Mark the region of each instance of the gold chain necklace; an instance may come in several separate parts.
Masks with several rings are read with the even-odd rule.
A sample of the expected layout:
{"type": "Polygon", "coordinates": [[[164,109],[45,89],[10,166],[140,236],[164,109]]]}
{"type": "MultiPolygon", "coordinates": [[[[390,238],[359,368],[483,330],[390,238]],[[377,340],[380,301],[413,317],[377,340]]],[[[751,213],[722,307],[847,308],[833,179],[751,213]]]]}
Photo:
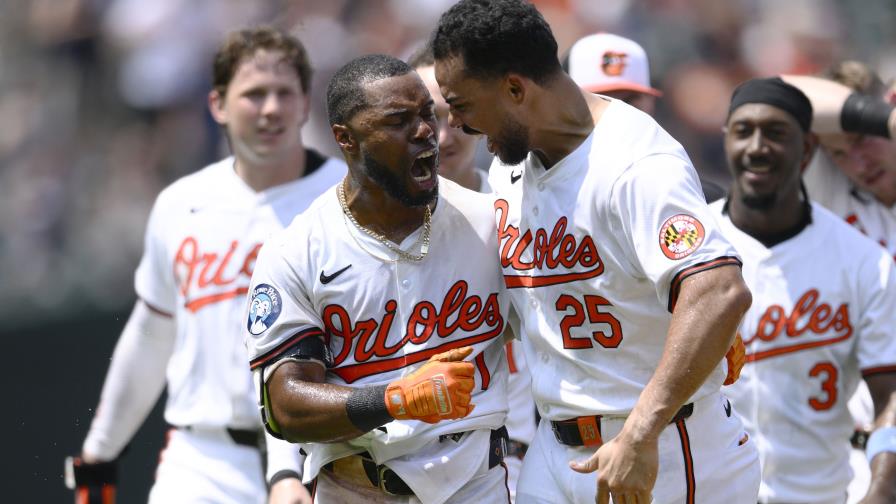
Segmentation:
{"type": "MultiPolygon", "coordinates": [[[[431,212],[429,205],[425,205],[422,238],[422,244],[420,248],[421,253],[419,255],[411,254],[394,245],[389,239],[382,235],[359,224],[350,210],[346,201],[344,190],[344,181],[339,184],[337,191],[338,198],[343,211],[352,223],[359,229],[371,237],[377,240],[394,252],[401,258],[408,261],[419,262],[427,255],[430,241],[431,221],[431,212]]],[[[420,242],[420,238],[418,238],[414,245],[420,242]]]]}

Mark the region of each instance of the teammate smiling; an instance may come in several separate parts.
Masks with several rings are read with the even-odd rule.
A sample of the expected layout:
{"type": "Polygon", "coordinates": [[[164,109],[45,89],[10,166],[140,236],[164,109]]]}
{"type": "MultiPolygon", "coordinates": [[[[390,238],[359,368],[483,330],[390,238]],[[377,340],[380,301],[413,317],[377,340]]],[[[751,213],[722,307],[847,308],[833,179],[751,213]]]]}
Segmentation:
{"type": "Polygon", "coordinates": [[[740,380],[727,390],[759,448],[763,474],[760,503],[843,503],[849,481],[849,439],[854,426],[846,403],[862,377],[867,384],[874,402],[877,431],[871,435],[868,455],[875,476],[863,504],[896,502],[896,436],[896,341],[891,334],[896,323],[896,269],[885,251],[818,204],[810,203],[801,185],[801,175],[814,151],[814,137],[808,132],[813,110],[802,92],[776,78],[747,81],[734,92],[725,133],[725,148],[733,180],[729,199],[712,204],[726,233],[744,259],[744,274],[755,300],[740,326],[748,354],[740,380]]]}

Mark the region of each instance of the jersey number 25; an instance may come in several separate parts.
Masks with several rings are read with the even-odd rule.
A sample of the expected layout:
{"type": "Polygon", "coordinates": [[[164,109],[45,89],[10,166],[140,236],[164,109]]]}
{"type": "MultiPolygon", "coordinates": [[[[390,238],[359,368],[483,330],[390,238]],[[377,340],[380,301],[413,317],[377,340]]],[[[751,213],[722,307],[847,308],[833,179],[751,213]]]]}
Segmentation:
{"type": "Polygon", "coordinates": [[[599,311],[602,306],[613,306],[607,299],[596,295],[584,295],[584,305],[576,298],[567,294],[559,295],[554,307],[561,312],[572,311],[561,320],[560,325],[564,347],[568,349],[581,349],[594,347],[591,338],[605,348],[617,348],[623,338],[621,326],[618,320],[611,313],[599,311]],[[585,322],[586,313],[590,324],[607,324],[609,331],[597,330],[592,332],[592,338],[580,336],[574,336],[570,333],[572,328],[582,326],[585,322]]]}

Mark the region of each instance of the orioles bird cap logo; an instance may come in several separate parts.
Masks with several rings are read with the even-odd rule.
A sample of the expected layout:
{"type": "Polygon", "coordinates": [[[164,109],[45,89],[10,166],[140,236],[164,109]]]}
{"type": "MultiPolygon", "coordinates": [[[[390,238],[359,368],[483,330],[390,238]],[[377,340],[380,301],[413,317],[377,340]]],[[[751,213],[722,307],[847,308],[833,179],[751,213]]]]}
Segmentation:
{"type": "Polygon", "coordinates": [[[667,219],[661,227],[659,234],[659,244],[663,253],[667,258],[675,260],[682,259],[697,250],[703,242],[705,233],[702,223],[693,216],[685,214],[678,214],[667,219]]]}
{"type": "Polygon", "coordinates": [[[612,51],[606,51],[601,58],[601,68],[604,73],[609,76],[614,76],[614,77],[622,75],[627,65],[627,53],[612,51]]]}

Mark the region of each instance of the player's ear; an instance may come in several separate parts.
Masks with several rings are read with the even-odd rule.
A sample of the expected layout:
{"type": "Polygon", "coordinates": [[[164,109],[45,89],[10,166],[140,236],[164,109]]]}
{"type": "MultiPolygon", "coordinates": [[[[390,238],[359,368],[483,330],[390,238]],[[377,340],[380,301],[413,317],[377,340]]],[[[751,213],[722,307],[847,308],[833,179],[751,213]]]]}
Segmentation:
{"type": "Polygon", "coordinates": [[[224,95],[218,89],[212,89],[208,95],[208,104],[210,112],[213,118],[218,124],[223,125],[227,123],[227,117],[226,110],[224,106],[224,95]]]}
{"type": "Polygon", "coordinates": [[[342,150],[349,152],[354,152],[357,148],[357,141],[347,126],[340,124],[332,124],[331,127],[335,140],[342,150]]]}
{"type": "Polygon", "coordinates": [[[299,120],[300,127],[305,125],[309,119],[310,113],[310,95],[304,93],[300,101],[301,105],[301,110],[299,111],[300,121],[299,120]]]}
{"type": "Polygon", "coordinates": [[[814,132],[809,132],[804,135],[803,144],[803,154],[800,165],[800,170],[802,174],[810,163],[816,152],[818,145],[818,137],[814,132]]]}
{"type": "Polygon", "coordinates": [[[526,82],[523,77],[517,74],[512,73],[505,76],[504,86],[507,94],[513,103],[518,104],[522,103],[526,95],[526,82]]]}

